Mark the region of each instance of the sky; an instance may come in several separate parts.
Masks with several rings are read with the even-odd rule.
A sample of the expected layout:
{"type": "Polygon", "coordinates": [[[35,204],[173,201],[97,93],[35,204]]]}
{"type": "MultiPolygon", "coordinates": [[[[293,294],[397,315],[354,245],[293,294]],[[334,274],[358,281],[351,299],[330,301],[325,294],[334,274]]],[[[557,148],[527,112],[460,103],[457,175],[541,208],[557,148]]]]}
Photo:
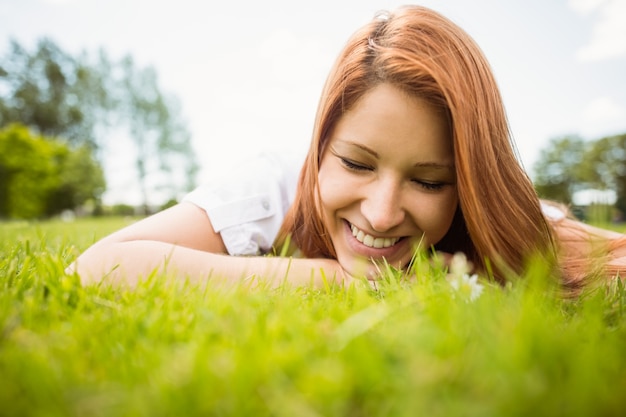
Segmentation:
{"type": "MultiPolygon", "coordinates": [[[[351,34],[381,10],[391,10],[408,2],[385,0],[320,0],[303,2],[283,0],[198,1],[188,0],[0,0],[0,54],[7,50],[11,37],[26,47],[34,47],[39,38],[48,37],[69,53],[94,53],[102,47],[113,59],[131,54],[138,65],[155,67],[163,91],[179,98],[201,167],[198,182],[222,175],[244,159],[264,150],[304,153],[308,147],[314,116],[324,80],[335,58],[351,34]]],[[[552,138],[574,134],[589,140],[626,132],[626,0],[425,0],[418,3],[443,13],[467,31],[483,49],[498,81],[522,163],[530,175],[540,152],[552,138]]],[[[139,203],[137,190],[131,178],[133,145],[120,138],[104,157],[109,187],[104,202],[139,203]]]]}

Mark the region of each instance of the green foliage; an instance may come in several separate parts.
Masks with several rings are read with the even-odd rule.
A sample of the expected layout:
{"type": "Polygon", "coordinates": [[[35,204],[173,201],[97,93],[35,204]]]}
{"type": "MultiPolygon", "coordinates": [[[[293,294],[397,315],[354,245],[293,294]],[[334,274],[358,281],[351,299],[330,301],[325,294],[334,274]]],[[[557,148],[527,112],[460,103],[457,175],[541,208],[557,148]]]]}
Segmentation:
{"type": "Polygon", "coordinates": [[[535,177],[534,181],[537,191],[541,197],[569,204],[572,202],[572,196],[577,187],[581,186],[582,178],[580,166],[583,160],[586,148],[585,142],[579,137],[575,136],[567,136],[565,137],[552,139],[546,148],[542,150],[539,158],[534,167],[535,173],[535,177]]]}
{"type": "Polygon", "coordinates": [[[453,291],[442,270],[418,256],[410,278],[390,268],[382,268],[383,277],[376,291],[365,285],[330,286],[322,290],[284,286],[273,290],[252,282],[233,286],[191,285],[181,277],[150,276],[134,289],[106,285],[82,287],[76,277],[63,274],[64,267],[78,251],[121,225],[121,220],[108,219],[106,223],[11,223],[0,226],[0,404],[0,415],[93,416],[214,415],[253,416],[446,416],[453,415],[476,416],[622,416],[626,401],[623,392],[626,381],[626,289],[617,284],[586,293],[580,300],[561,300],[549,291],[540,265],[530,268],[527,277],[505,288],[486,283],[483,293],[473,302],[453,291]]]}
{"type": "Polygon", "coordinates": [[[594,142],[586,155],[585,162],[591,167],[587,170],[589,179],[599,188],[605,188],[615,190],[618,196],[616,204],[617,209],[626,215],[626,134],[602,138],[594,142]]]}
{"type": "Polygon", "coordinates": [[[0,182],[1,203],[0,216],[7,217],[28,218],[41,216],[45,211],[45,203],[50,192],[56,185],[54,160],[55,148],[53,144],[30,135],[27,129],[15,126],[0,132],[0,172],[2,173],[0,182]]]}
{"type": "Polygon", "coordinates": [[[35,218],[57,214],[63,210],[76,207],[91,199],[98,199],[104,188],[104,181],[101,168],[93,159],[91,150],[84,146],[73,150],[60,141],[31,134],[25,126],[11,125],[0,131],[0,217],[9,218],[35,218]]]}
{"type": "Polygon", "coordinates": [[[603,137],[594,141],[584,141],[580,138],[575,136],[569,136],[553,139],[543,151],[534,167],[534,181],[536,189],[540,197],[571,204],[574,191],[590,188],[602,190],[615,190],[617,197],[616,207],[622,214],[626,214],[626,134],[603,137]]]}
{"type": "Polygon", "coordinates": [[[190,143],[190,136],[179,115],[179,106],[175,99],[162,94],[158,86],[158,77],[153,68],[137,69],[131,57],[126,57],[120,62],[114,84],[118,90],[115,95],[119,97],[118,105],[122,110],[119,120],[122,125],[128,125],[137,155],[135,165],[140,183],[145,214],[149,213],[148,204],[148,190],[146,180],[149,175],[159,171],[167,172],[169,178],[173,177],[173,167],[177,167],[183,175],[185,189],[191,189],[194,185],[194,178],[198,169],[190,143]]]}
{"type": "Polygon", "coordinates": [[[107,213],[114,216],[132,216],[134,215],[136,210],[133,206],[125,204],[115,204],[117,205],[113,205],[110,209],[110,213],[107,213]]]}
{"type": "Polygon", "coordinates": [[[86,52],[76,57],[65,52],[50,39],[40,39],[34,51],[28,51],[15,41],[11,41],[9,53],[0,58],[0,128],[17,122],[47,137],[61,137],[74,146],[105,151],[113,138],[128,136],[135,146],[137,178],[141,186],[144,200],[147,205],[149,189],[146,184],[147,175],[154,174],[163,181],[157,187],[178,190],[192,188],[198,167],[191,144],[190,135],[182,118],[179,104],[174,98],[161,92],[154,68],[137,68],[129,55],[118,62],[112,61],[102,50],[94,60],[86,52]],[[172,175],[173,167],[180,175],[172,175]]]}
{"type": "Polygon", "coordinates": [[[9,53],[0,60],[0,65],[5,73],[0,79],[0,126],[5,126],[11,123],[20,123],[38,131],[42,135],[53,137],[63,137],[74,145],[87,145],[93,148],[97,147],[96,126],[104,122],[102,113],[112,106],[102,78],[101,68],[106,68],[106,61],[93,65],[88,63],[82,58],[75,58],[63,51],[49,39],[41,39],[34,51],[29,52],[13,39],[10,44],[9,53]]]}
{"type": "Polygon", "coordinates": [[[88,147],[83,145],[76,148],[71,149],[67,147],[59,147],[59,151],[56,156],[58,166],[59,184],[48,197],[46,215],[56,214],[66,209],[72,209],[80,206],[86,202],[91,200],[98,201],[105,188],[105,181],[102,169],[93,156],[93,151],[88,147]]]}
{"type": "Polygon", "coordinates": [[[178,204],[178,200],[176,199],[171,199],[167,201],[162,205],[161,206],[159,210],[161,211],[174,206],[178,204]]]}

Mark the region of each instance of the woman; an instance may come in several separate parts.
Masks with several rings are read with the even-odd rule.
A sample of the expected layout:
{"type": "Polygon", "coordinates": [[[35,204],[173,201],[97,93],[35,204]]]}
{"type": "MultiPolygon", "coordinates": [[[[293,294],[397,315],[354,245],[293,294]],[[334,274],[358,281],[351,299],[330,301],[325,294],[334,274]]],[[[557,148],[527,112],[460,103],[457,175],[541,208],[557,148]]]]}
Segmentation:
{"type": "Polygon", "coordinates": [[[626,271],[624,236],[588,227],[566,217],[565,211],[555,206],[542,206],[531,183],[516,158],[500,94],[488,64],[477,45],[463,30],[437,13],[422,7],[403,7],[393,13],[380,15],[352,36],[332,68],[320,101],[311,144],[296,184],[297,170],[279,156],[261,157],[239,181],[196,189],[180,204],[108,236],[81,255],[72,267],[87,282],[104,278],[131,281],[161,268],[199,280],[220,278],[235,281],[255,275],[277,283],[284,279],[297,284],[320,283],[322,279],[346,280],[355,277],[375,278],[378,262],[384,261],[401,268],[408,265],[417,247],[447,253],[464,252],[479,273],[489,271],[500,283],[521,272],[530,259],[541,259],[574,292],[593,273],[595,250],[603,250],[602,275],[626,271]],[[284,247],[293,257],[257,256],[269,251],[281,252],[284,247]]]}

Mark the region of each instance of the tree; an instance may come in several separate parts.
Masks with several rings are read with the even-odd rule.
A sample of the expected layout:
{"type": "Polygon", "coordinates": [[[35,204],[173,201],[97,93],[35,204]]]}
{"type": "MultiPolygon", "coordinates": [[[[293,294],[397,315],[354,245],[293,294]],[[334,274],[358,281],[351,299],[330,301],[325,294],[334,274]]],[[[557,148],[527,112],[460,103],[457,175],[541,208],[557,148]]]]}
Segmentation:
{"type": "Polygon", "coordinates": [[[143,197],[144,207],[148,205],[149,188],[146,181],[149,175],[160,180],[156,186],[179,190],[193,188],[197,165],[190,141],[190,135],[182,119],[179,106],[175,99],[162,93],[159,87],[157,75],[153,68],[137,68],[129,56],[117,62],[110,60],[102,50],[94,61],[84,52],[75,58],[63,51],[49,39],[42,39],[32,54],[13,40],[7,55],[0,60],[0,128],[13,123],[19,123],[46,137],[64,138],[71,147],[83,145],[97,151],[96,156],[102,159],[107,147],[111,145],[112,130],[123,128],[136,147],[136,173],[143,197]],[[176,167],[185,172],[184,180],[174,175],[166,175],[176,167]]]}
{"type": "Polygon", "coordinates": [[[165,96],[158,87],[158,77],[153,68],[137,69],[131,57],[127,57],[121,61],[121,76],[116,85],[122,89],[118,94],[120,108],[124,109],[120,114],[122,123],[126,124],[131,132],[130,136],[135,146],[136,155],[135,162],[145,213],[149,213],[147,177],[157,171],[171,173],[175,166],[185,172],[186,188],[193,188],[193,183],[198,167],[193,156],[193,151],[190,145],[190,134],[181,120],[179,112],[179,105],[174,98],[165,96]]]}
{"type": "Polygon", "coordinates": [[[39,42],[35,51],[31,54],[15,41],[11,41],[9,53],[0,62],[0,127],[13,123],[20,123],[47,137],[62,137],[72,144],[85,144],[93,148],[97,148],[98,140],[96,133],[97,126],[102,123],[106,113],[112,107],[102,77],[106,75],[102,68],[107,68],[106,56],[101,55],[102,66],[92,66],[81,60],[75,59],[64,52],[50,40],[44,39],[39,42]]]}
{"type": "Polygon", "coordinates": [[[621,134],[602,138],[594,142],[585,156],[587,178],[595,184],[599,189],[611,189],[615,191],[617,195],[616,208],[622,213],[626,213],[626,134],[621,134]]]}
{"type": "Polygon", "coordinates": [[[9,218],[37,218],[57,214],[63,210],[76,207],[91,199],[98,200],[105,187],[104,177],[100,167],[93,157],[91,149],[84,145],[75,149],[70,148],[65,142],[45,137],[33,135],[25,126],[13,124],[0,131],[0,217],[9,218]]]}
{"type": "Polygon", "coordinates": [[[93,156],[93,151],[85,144],[72,149],[59,143],[54,154],[58,179],[58,183],[50,192],[47,197],[45,214],[49,216],[57,214],[65,210],[82,206],[85,202],[92,201],[99,204],[100,198],[106,187],[103,170],[93,156]]]}
{"type": "Polygon", "coordinates": [[[542,150],[540,155],[534,166],[534,181],[535,187],[540,197],[570,204],[574,192],[583,187],[587,179],[584,174],[584,162],[587,145],[579,136],[566,136],[559,138],[555,138],[551,140],[546,148],[542,150]]]}

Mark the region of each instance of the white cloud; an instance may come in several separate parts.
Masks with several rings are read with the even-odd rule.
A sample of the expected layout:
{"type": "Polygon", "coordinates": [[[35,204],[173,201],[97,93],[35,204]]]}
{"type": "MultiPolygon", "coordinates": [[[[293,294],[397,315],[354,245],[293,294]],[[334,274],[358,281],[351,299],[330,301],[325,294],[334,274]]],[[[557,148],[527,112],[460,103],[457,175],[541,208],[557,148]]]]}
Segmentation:
{"type": "Polygon", "coordinates": [[[586,15],[593,14],[594,21],[591,38],[588,43],[580,48],[577,53],[577,58],[581,61],[595,61],[613,58],[626,55],[626,0],[570,0],[569,4],[572,9],[582,15],[586,15]]]}
{"type": "Polygon", "coordinates": [[[617,102],[613,99],[609,97],[604,96],[591,100],[583,110],[581,120],[582,124],[581,129],[581,133],[586,136],[594,138],[609,134],[613,134],[624,129],[624,122],[626,119],[626,107],[617,102]]]}
{"type": "Polygon", "coordinates": [[[583,112],[583,121],[594,123],[604,123],[624,119],[626,116],[626,109],[609,97],[598,97],[590,102],[583,112]]]}
{"type": "Polygon", "coordinates": [[[597,9],[607,2],[607,0],[570,0],[569,5],[573,10],[580,14],[587,14],[597,9]]]}
{"type": "Polygon", "coordinates": [[[230,48],[207,58],[207,62],[197,62],[195,68],[208,79],[202,83],[204,90],[198,91],[198,82],[190,77],[188,86],[181,84],[180,91],[195,91],[186,102],[189,116],[193,122],[194,146],[197,150],[202,168],[198,178],[200,182],[225,170],[233,163],[262,151],[283,151],[299,154],[306,151],[312,130],[316,108],[326,75],[332,64],[334,45],[327,45],[325,37],[302,35],[284,27],[275,27],[242,46],[230,48]],[[227,62],[228,65],[214,65],[214,62],[227,62]]]}
{"type": "Polygon", "coordinates": [[[76,0],[41,0],[41,2],[45,4],[58,5],[67,5],[72,3],[76,3],[76,0]]]}
{"type": "Polygon", "coordinates": [[[274,81],[286,85],[320,80],[320,74],[324,74],[329,70],[333,57],[328,54],[320,41],[314,37],[298,37],[289,30],[282,28],[276,28],[258,43],[255,52],[256,58],[266,69],[271,77],[270,81],[274,81]]]}

